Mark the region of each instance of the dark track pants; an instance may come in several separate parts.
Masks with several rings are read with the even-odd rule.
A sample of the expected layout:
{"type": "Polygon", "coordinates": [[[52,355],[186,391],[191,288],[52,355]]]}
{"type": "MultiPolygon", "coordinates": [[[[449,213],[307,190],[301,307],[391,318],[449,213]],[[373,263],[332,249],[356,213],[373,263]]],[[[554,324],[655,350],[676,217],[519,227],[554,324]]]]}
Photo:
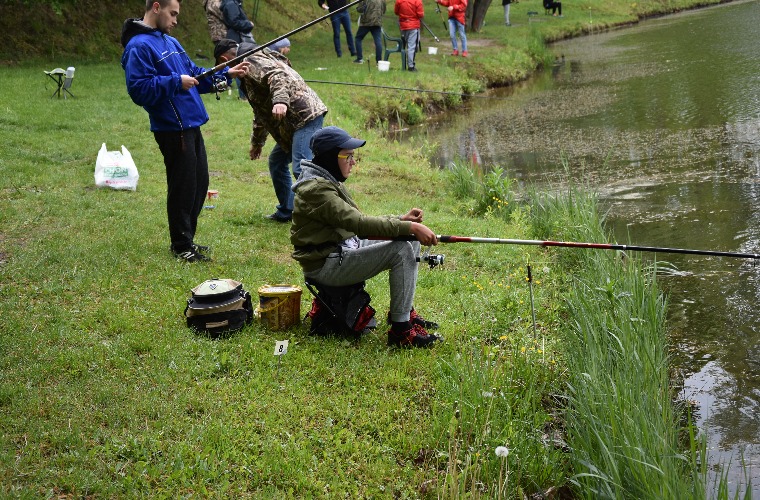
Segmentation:
{"type": "Polygon", "coordinates": [[[166,169],[167,191],[167,212],[172,249],[177,252],[188,250],[194,242],[198,217],[204,204],[209,184],[208,164],[205,147],[200,128],[196,127],[179,132],[154,132],[155,139],[163,156],[166,169]]]}

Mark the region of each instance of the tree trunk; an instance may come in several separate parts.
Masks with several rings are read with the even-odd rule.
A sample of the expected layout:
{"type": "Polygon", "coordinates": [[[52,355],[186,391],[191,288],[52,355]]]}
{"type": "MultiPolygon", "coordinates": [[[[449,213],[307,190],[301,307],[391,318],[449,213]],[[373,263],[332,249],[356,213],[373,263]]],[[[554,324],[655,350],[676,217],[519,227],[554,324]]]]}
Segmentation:
{"type": "Polygon", "coordinates": [[[468,3],[466,14],[467,27],[470,32],[479,32],[482,28],[485,16],[492,0],[470,0],[468,3]]]}

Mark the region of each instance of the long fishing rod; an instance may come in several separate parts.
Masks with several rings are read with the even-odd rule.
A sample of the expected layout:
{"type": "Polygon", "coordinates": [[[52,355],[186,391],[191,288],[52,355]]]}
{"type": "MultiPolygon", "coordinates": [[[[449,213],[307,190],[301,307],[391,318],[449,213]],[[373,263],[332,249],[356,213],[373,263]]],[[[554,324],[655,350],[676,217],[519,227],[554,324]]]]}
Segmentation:
{"type": "MultiPolygon", "coordinates": [[[[445,235],[438,235],[437,238],[440,243],[478,243],[520,245],[528,245],[548,247],[562,247],[630,251],[683,254],[750,259],[760,259],[760,254],[718,251],[674,248],[646,246],[580,242],[567,242],[544,240],[507,239],[475,237],[468,237],[445,235]]],[[[414,235],[389,239],[404,241],[412,241],[416,240],[414,235]]],[[[373,239],[388,239],[390,238],[369,238],[373,239]]]]}
{"type": "Polygon", "coordinates": [[[436,42],[440,42],[440,40],[428,26],[424,21],[420,20],[421,23],[433,37],[436,42]]]}
{"type": "Polygon", "coordinates": [[[444,91],[431,90],[415,88],[409,88],[389,86],[357,83],[328,81],[320,80],[303,80],[308,83],[315,83],[339,85],[365,87],[386,89],[393,90],[410,91],[414,92],[443,94],[486,99],[506,100],[507,98],[491,96],[444,91]]]}
{"type": "Polygon", "coordinates": [[[354,1],[333,11],[289,32],[275,38],[250,50],[214,67],[199,75],[195,78],[205,78],[228,66],[234,66],[247,57],[255,53],[259,52],[273,44],[278,42],[310,27],[326,19],[359,3],[364,0],[354,0],[354,1]]]}

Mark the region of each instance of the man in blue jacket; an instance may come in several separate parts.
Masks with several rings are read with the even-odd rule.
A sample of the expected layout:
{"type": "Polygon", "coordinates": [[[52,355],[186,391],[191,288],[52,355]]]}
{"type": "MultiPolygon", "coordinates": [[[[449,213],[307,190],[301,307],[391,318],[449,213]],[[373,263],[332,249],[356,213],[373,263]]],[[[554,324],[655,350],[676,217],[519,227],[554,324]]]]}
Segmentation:
{"type": "MultiPolygon", "coordinates": [[[[180,0],[147,0],[143,19],[127,19],[123,25],[121,40],[124,50],[121,61],[126,77],[127,90],[133,101],[144,108],[149,114],[151,129],[164,159],[167,183],[167,209],[172,252],[179,261],[192,262],[211,260],[203,253],[209,249],[194,242],[198,217],[203,207],[209,184],[208,166],[205,148],[200,128],[209,118],[199,94],[213,90],[213,81],[210,76],[199,80],[195,77],[207,71],[192,62],[178,41],[169,34],[176,25],[180,7],[180,0]]],[[[242,76],[247,70],[250,63],[244,62],[234,67],[217,72],[217,76],[226,78],[229,85],[230,78],[242,76]]]]}

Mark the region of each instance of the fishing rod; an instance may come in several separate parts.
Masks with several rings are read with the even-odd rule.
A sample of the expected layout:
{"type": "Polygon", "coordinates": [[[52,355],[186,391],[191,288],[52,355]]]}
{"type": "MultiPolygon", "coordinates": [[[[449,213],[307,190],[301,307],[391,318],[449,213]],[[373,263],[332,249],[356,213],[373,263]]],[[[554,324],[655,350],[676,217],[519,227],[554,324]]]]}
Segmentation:
{"type": "Polygon", "coordinates": [[[433,37],[436,42],[440,42],[440,40],[428,26],[424,21],[420,20],[422,24],[433,37]]]}
{"type": "MultiPolygon", "coordinates": [[[[749,259],[760,259],[760,254],[718,251],[674,248],[646,246],[582,242],[567,242],[544,240],[509,239],[474,237],[468,237],[445,235],[438,235],[437,238],[440,243],[478,243],[520,245],[529,245],[547,247],[562,247],[630,251],[683,254],[749,259]]],[[[369,238],[373,239],[390,239],[400,241],[416,241],[416,236],[410,235],[393,238],[369,238]]]]}
{"type": "Polygon", "coordinates": [[[389,86],[369,84],[345,82],[341,82],[318,80],[303,80],[308,83],[315,83],[339,85],[365,87],[417,92],[424,93],[432,93],[443,94],[486,99],[506,100],[507,98],[491,96],[444,91],[431,90],[415,88],[409,88],[389,86]]]}
{"type": "Polygon", "coordinates": [[[440,6],[436,1],[436,11],[439,15],[444,26],[444,30],[448,30],[448,26],[446,20],[444,20],[440,7],[440,6]]]}
{"type": "Polygon", "coordinates": [[[354,0],[354,1],[333,11],[289,32],[279,36],[263,44],[259,45],[253,49],[216,66],[195,77],[199,79],[208,77],[228,66],[234,66],[247,57],[255,53],[259,52],[273,44],[278,42],[310,27],[328,18],[333,15],[343,11],[359,3],[364,0],[354,0]]]}

